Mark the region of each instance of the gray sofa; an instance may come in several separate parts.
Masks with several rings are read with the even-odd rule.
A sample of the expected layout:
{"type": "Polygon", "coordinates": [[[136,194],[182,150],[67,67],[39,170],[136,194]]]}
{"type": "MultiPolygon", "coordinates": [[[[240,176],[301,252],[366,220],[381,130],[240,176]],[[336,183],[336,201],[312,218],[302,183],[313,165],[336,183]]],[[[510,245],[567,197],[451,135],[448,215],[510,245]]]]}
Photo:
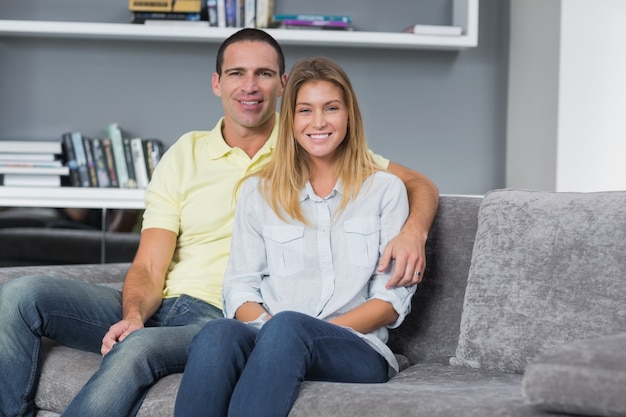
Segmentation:
{"type": "MultiPolygon", "coordinates": [[[[626,416],[626,204],[626,192],[580,193],[551,193],[517,190],[494,190],[482,198],[467,196],[442,196],[438,213],[427,243],[427,271],[414,299],[412,311],[403,325],[391,332],[389,344],[403,359],[403,370],[386,384],[349,384],[306,382],[289,416],[352,416],[487,417],[581,415],[626,416]]],[[[100,355],[81,352],[46,342],[40,386],[36,398],[40,417],[57,416],[100,363],[100,355]]],[[[56,267],[0,268],[0,282],[19,275],[45,273],[119,286],[129,264],[62,266],[56,267]]],[[[150,389],[138,416],[171,416],[180,373],[164,378],[150,389]]]]}

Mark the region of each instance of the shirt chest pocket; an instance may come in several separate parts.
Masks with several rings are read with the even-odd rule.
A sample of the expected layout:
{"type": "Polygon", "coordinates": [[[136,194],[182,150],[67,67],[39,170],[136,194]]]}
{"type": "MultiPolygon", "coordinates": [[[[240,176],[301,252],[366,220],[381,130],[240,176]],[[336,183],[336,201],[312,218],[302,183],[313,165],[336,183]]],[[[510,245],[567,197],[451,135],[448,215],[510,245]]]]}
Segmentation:
{"type": "Polygon", "coordinates": [[[344,230],[346,234],[346,239],[348,247],[349,258],[352,265],[366,267],[372,267],[377,263],[379,258],[380,234],[381,225],[380,224],[380,218],[375,216],[355,218],[344,222],[344,230]]]}
{"type": "Polygon", "coordinates": [[[298,226],[265,226],[263,229],[263,236],[265,241],[267,258],[270,275],[287,276],[292,275],[304,269],[304,227],[298,226]]]}

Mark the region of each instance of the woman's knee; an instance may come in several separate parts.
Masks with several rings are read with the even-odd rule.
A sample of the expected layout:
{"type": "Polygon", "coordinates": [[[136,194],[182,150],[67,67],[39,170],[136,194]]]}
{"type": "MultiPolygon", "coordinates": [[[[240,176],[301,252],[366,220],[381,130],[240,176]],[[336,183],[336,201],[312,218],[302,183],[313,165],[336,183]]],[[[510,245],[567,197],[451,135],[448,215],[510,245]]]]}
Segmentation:
{"type": "Polygon", "coordinates": [[[224,319],[217,319],[207,322],[193,338],[190,349],[195,346],[225,346],[238,345],[244,341],[254,339],[254,329],[244,323],[234,319],[222,318],[224,319]]]}

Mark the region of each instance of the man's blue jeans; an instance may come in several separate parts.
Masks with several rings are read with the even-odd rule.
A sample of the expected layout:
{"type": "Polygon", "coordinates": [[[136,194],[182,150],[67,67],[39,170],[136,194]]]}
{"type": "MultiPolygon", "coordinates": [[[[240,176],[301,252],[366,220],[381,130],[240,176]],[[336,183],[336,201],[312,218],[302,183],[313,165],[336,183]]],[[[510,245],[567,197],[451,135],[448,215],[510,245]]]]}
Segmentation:
{"type": "Polygon", "coordinates": [[[178,393],[175,408],[175,417],[215,416],[258,417],[274,417],[287,416],[298,395],[303,380],[319,380],[335,382],[368,383],[379,383],[387,380],[388,368],[386,360],[358,336],[346,329],[300,313],[292,312],[281,312],[272,317],[260,330],[233,319],[212,320],[194,337],[189,349],[189,358],[178,393]]]}
{"type": "MultiPolygon", "coordinates": [[[[0,415],[6,417],[35,415],[34,400],[40,368],[41,337],[48,337],[70,347],[100,353],[101,341],[111,325],[121,320],[121,291],[80,281],[40,276],[32,276],[15,279],[0,285],[0,415]]],[[[164,299],[159,309],[143,328],[134,332],[110,351],[103,359],[101,366],[66,409],[64,416],[119,417],[136,415],[148,388],[160,378],[169,374],[183,371],[187,357],[187,345],[207,321],[223,316],[221,310],[204,302],[188,296],[164,299]]]]}

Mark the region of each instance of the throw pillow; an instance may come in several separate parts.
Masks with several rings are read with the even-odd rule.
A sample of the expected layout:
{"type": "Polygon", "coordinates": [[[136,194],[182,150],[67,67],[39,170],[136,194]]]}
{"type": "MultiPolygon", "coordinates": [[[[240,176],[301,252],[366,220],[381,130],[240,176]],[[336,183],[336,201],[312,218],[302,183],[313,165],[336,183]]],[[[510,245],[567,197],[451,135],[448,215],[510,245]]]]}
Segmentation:
{"type": "Polygon", "coordinates": [[[546,349],[579,339],[626,332],[626,286],[623,281],[626,264],[626,192],[569,193],[516,190],[490,191],[484,198],[479,211],[478,225],[464,302],[459,341],[451,364],[477,368],[522,373],[531,359],[546,349]]]}
{"type": "Polygon", "coordinates": [[[612,336],[588,339],[557,347],[538,356],[527,368],[523,378],[523,394],[529,404],[546,411],[580,415],[599,416],[626,416],[626,402],[624,398],[624,388],[626,384],[626,333],[612,336]]]}

